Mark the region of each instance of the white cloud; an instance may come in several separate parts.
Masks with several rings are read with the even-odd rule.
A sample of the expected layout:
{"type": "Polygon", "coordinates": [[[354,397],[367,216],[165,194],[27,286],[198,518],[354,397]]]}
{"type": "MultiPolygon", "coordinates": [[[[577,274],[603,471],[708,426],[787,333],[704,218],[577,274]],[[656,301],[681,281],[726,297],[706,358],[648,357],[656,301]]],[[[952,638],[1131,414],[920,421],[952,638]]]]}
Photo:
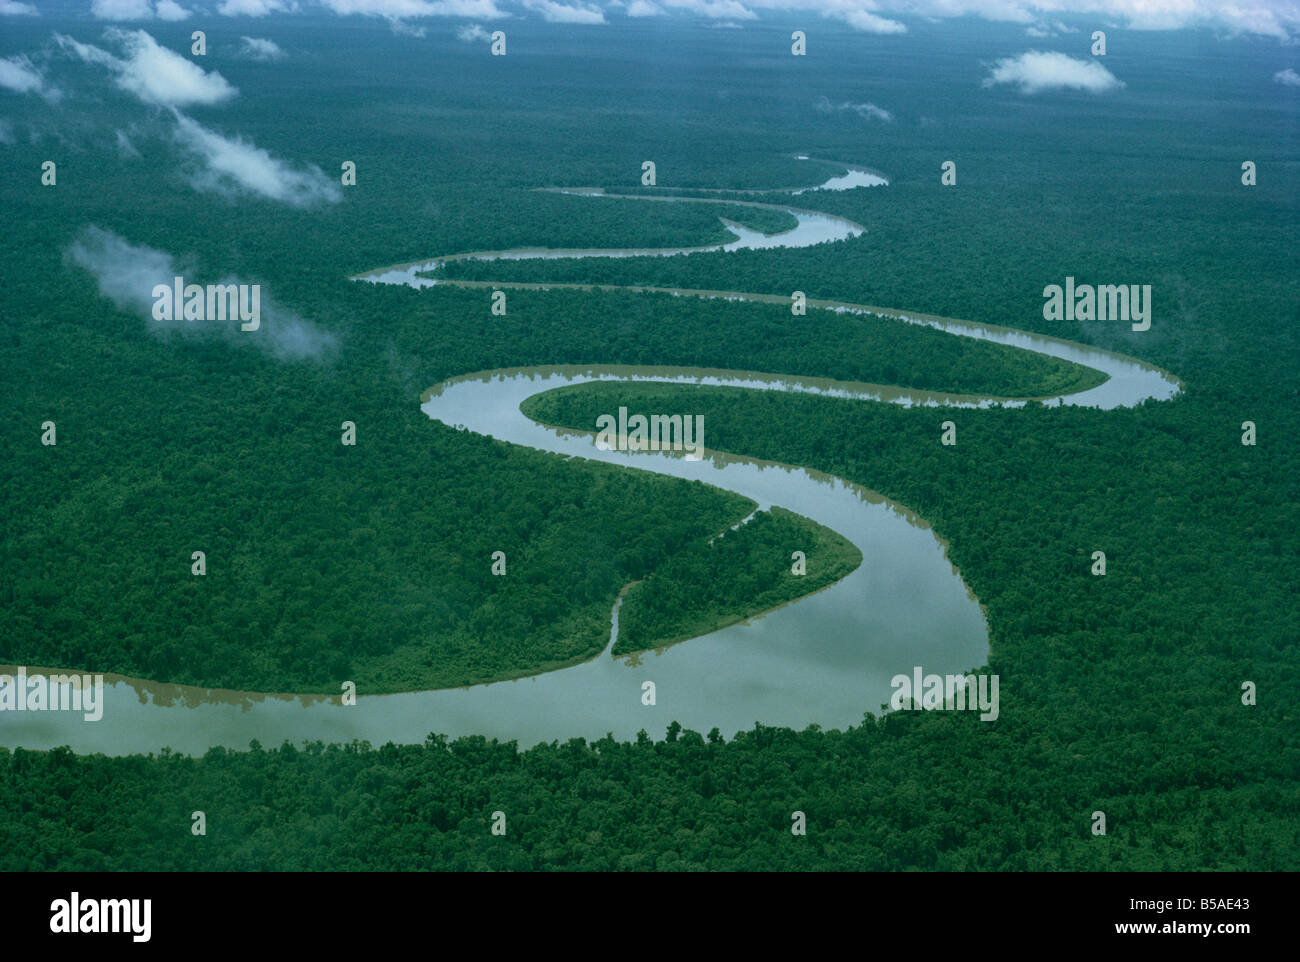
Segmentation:
{"type": "Polygon", "coordinates": [[[90,44],[82,44],[69,36],[56,33],[54,39],[60,48],[73,54],[85,62],[104,65],[121,64],[119,60],[107,51],[90,44]]]}
{"type": "MultiPolygon", "coordinates": [[[[941,22],[956,17],[977,16],[989,21],[1018,23],[1037,31],[1065,34],[1079,32],[1056,19],[1063,16],[1085,16],[1098,21],[1098,26],[1116,22],[1137,29],[1178,29],[1192,27],[1211,27],[1231,33],[1244,33],[1286,38],[1300,34],[1300,5],[1294,0],[1065,0],[743,0],[746,9],[788,12],[805,11],[843,22],[856,29],[881,34],[901,34],[907,30],[900,18],[923,18],[941,22]]],[[[720,6],[717,0],[682,0],[676,3],[654,0],[661,5],[725,20],[726,14],[707,12],[720,6]]],[[[751,19],[740,14],[729,19],[751,19]]]]}
{"type": "Polygon", "coordinates": [[[894,120],[892,113],[872,103],[863,103],[843,102],[837,105],[832,104],[828,97],[822,96],[814,104],[814,108],[817,112],[827,114],[839,111],[850,111],[855,113],[864,120],[878,120],[888,123],[894,120]]]}
{"type": "Polygon", "coordinates": [[[154,12],[150,0],[92,0],[90,13],[96,18],[108,20],[145,20],[153,18],[154,12]]]}
{"type": "Polygon", "coordinates": [[[550,0],[523,0],[524,6],[541,14],[546,21],[556,23],[587,24],[602,24],[606,22],[601,8],[581,4],[572,6],[550,0]]]}
{"type": "Polygon", "coordinates": [[[1017,57],[1001,59],[994,64],[990,76],[982,82],[985,87],[1006,83],[1019,85],[1022,93],[1031,94],[1053,89],[1076,89],[1099,93],[1120,88],[1125,85],[1098,62],[1077,59],[1058,52],[1029,51],[1017,57]]]}
{"type": "Polygon", "coordinates": [[[141,155],[134,145],[124,130],[117,130],[115,142],[118,150],[121,155],[128,158],[139,158],[141,155]]]}
{"type": "Polygon", "coordinates": [[[432,15],[433,0],[321,0],[322,4],[334,12],[341,15],[361,14],[391,18],[403,18],[427,16],[432,15]]]}
{"type": "Polygon", "coordinates": [[[850,26],[859,31],[880,34],[894,34],[906,32],[906,26],[900,22],[884,18],[870,11],[861,9],[855,9],[831,14],[829,15],[842,19],[850,26]]]}
{"type": "Polygon", "coordinates": [[[245,192],[298,207],[306,207],[322,202],[337,202],[341,200],[341,188],[315,166],[296,169],[242,138],[226,138],[175,110],[177,124],[176,140],[202,163],[202,167],[190,182],[198,189],[230,195],[245,192]]]}
{"type": "Polygon", "coordinates": [[[186,19],[191,15],[189,10],[182,7],[173,0],[158,0],[156,7],[156,15],[161,20],[174,22],[186,19]]]}
{"type": "Polygon", "coordinates": [[[411,18],[440,16],[482,19],[497,19],[509,16],[497,7],[494,0],[319,0],[325,7],[340,15],[366,15],[384,17],[393,22],[411,18]]]}
{"type": "Polygon", "coordinates": [[[0,15],[38,15],[37,9],[32,5],[14,0],[0,0],[0,15]]]}
{"type": "Polygon", "coordinates": [[[456,38],[462,42],[469,43],[485,41],[490,38],[490,34],[480,25],[474,24],[460,27],[456,32],[456,38]]]}
{"type": "Polygon", "coordinates": [[[1225,29],[1232,33],[1258,34],[1285,40],[1288,36],[1288,23],[1292,34],[1300,23],[1300,11],[1292,4],[1278,3],[1276,10],[1270,8],[1267,0],[1247,0],[1243,3],[1215,3],[1208,0],[1190,0],[1184,3],[1164,2],[1145,4],[1133,1],[1108,4],[1120,8],[1114,12],[1126,19],[1130,28],[1150,30],[1173,30],[1194,26],[1212,26],[1225,29]]]}
{"type": "Polygon", "coordinates": [[[48,86],[41,70],[37,67],[24,54],[8,58],[0,58],[0,87],[20,94],[33,93],[52,101],[59,99],[61,93],[55,88],[48,86]]]}
{"type": "Polygon", "coordinates": [[[181,6],[174,0],[159,0],[155,3],[151,0],[92,0],[91,15],[101,20],[122,21],[159,19],[165,21],[180,21],[190,16],[190,12],[181,6]]]}
{"type": "Polygon", "coordinates": [[[258,38],[246,36],[241,36],[241,45],[240,52],[242,56],[250,59],[262,61],[271,61],[280,59],[285,56],[284,51],[272,40],[265,38],[258,38]]]}
{"type": "MultiPolygon", "coordinates": [[[[215,320],[191,321],[180,319],[162,322],[153,317],[153,290],[158,285],[173,286],[175,276],[183,276],[188,284],[200,282],[180,267],[170,253],[143,245],[134,245],[112,231],[89,224],[65,252],[69,262],[86,270],[93,276],[101,295],[110,299],[121,309],[136,313],[145,319],[152,333],[174,332],[182,335],[224,338],[236,345],[254,345],[284,360],[301,360],[321,357],[337,346],[337,339],[294,313],[277,306],[259,288],[260,326],[256,332],[241,332],[236,322],[215,320]]],[[[241,284],[237,277],[227,277],[216,282],[222,284],[241,284]]]]}
{"type": "MultiPolygon", "coordinates": [[[[627,16],[644,17],[669,12],[691,14],[709,19],[735,21],[756,19],[755,11],[805,12],[841,22],[858,31],[884,35],[907,33],[904,16],[936,22],[974,15],[990,21],[1024,24],[1028,35],[1039,38],[1080,32],[1055,18],[1066,16],[1088,17],[1102,25],[1121,24],[1133,29],[1166,30],[1205,26],[1233,34],[1254,34],[1286,40],[1300,40],[1300,4],[1295,0],[1014,0],[626,0],[528,0],[517,0],[518,4],[554,22],[604,23],[604,9],[627,8],[627,16]]],[[[458,17],[474,20],[494,20],[509,16],[494,0],[215,0],[219,14],[252,16],[324,9],[340,15],[364,15],[386,18],[395,31],[418,34],[422,29],[407,23],[423,17],[458,17]]],[[[94,7],[120,19],[165,18],[185,12],[176,0],[92,0],[94,7]]],[[[20,0],[0,0],[0,12],[35,13],[35,7],[20,0]]]]}
{"type": "Polygon", "coordinates": [[[1036,18],[1029,8],[1036,7],[1035,3],[1026,3],[1021,0],[976,0],[968,5],[972,8],[969,12],[991,21],[1022,23],[1030,23],[1036,18]]]}
{"type": "Polygon", "coordinates": [[[1060,34],[1072,34],[1080,32],[1077,28],[1070,27],[1059,20],[1048,22],[1043,20],[1033,24],[1025,29],[1025,34],[1032,38],[1045,38],[1054,37],[1060,34]]]}
{"type": "Polygon", "coordinates": [[[292,3],[287,0],[223,0],[218,8],[218,13],[225,16],[245,16],[260,17],[279,12],[295,12],[298,8],[296,3],[292,3]]]}
{"type": "Polygon", "coordinates": [[[389,18],[388,22],[391,29],[394,34],[400,36],[410,36],[420,38],[426,37],[426,27],[414,27],[408,24],[405,20],[393,18],[389,18]]]}
{"type": "Polygon", "coordinates": [[[755,13],[737,0],[663,0],[664,4],[675,9],[683,10],[712,19],[749,20],[758,18],[755,13]]]}
{"type": "Polygon", "coordinates": [[[216,71],[208,72],[179,54],[158,45],[151,35],[144,30],[124,31],[118,28],[110,28],[104,32],[106,39],[122,48],[126,58],[119,58],[99,47],[80,43],[67,36],[56,34],[55,39],[63,49],[69,50],[85,62],[106,66],[115,73],[117,85],[146,103],[167,106],[220,103],[235,96],[239,92],[216,71]]]}
{"type": "Polygon", "coordinates": [[[1300,74],[1291,68],[1287,68],[1274,74],[1273,79],[1279,83],[1288,86],[1300,86],[1300,74]]]}
{"type": "Polygon", "coordinates": [[[0,145],[10,145],[15,143],[16,139],[12,122],[6,119],[0,119],[0,145]]]}
{"type": "Polygon", "coordinates": [[[90,271],[95,277],[101,295],[109,298],[120,308],[135,311],[151,317],[153,287],[157,284],[167,284],[179,272],[171,256],[160,250],[130,244],[117,234],[94,226],[88,226],[68,250],[69,260],[90,271]]]}

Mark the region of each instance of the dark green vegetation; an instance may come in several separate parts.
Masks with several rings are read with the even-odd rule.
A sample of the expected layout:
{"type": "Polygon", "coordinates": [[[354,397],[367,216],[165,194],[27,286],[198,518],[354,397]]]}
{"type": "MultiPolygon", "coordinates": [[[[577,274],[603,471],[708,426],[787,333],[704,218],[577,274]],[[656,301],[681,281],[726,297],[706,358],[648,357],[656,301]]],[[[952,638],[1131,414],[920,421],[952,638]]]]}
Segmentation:
{"type": "MultiPolygon", "coordinates": [[[[1078,379],[1072,366],[896,323],[813,312],[809,322],[791,326],[777,307],[656,296],[509,292],[509,315],[487,324],[488,292],[439,288],[423,292],[357,285],[339,291],[381,303],[375,328],[344,326],[339,348],[321,363],[281,362],[222,341],[156,340],[140,329],[143,322],[97,298],[84,271],[59,268],[70,286],[54,305],[37,307],[6,334],[14,364],[4,382],[15,416],[6,423],[5,505],[0,662],[85,668],[171,682],[270,691],[334,691],[345,677],[372,691],[450,686],[529,672],[591,656],[604,646],[610,606],[619,588],[748,513],[748,502],[703,486],[663,481],[503,445],[431,422],[417,408],[420,390],[453,374],[502,366],[602,362],[723,367],[890,382],[998,393],[1048,393],[1078,379]],[[200,580],[189,573],[191,552],[205,550],[209,573],[200,580]],[[55,420],[60,444],[41,447],[39,424],[55,420]],[[490,575],[491,553],[506,552],[508,577],[490,575]],[[357,424],[357,447],[339,444],[344,419],[357,424]]],[[[41,274],[20,278],[37,301],[41,274]]]]}
{"type": "MultiPolygon", "coordinates": [[[[91,669],[161,681],[261,691],[335,691],[345,677],[371,692],[446,687],[535,672],[595,655],[605,644],[609,609],[621,587],[749,512],[742,499],[510,448],[432,423],[418,409],[419,392],[448,376],[498,367],[552,363],[674,364],[804,374],[992,394],[1048,395],[1094,383],[1094,373],[1053,360],[887,321],[815,312],[796,323],[779,307],[660,296],[510,292],[506,317],[491,317],[488,292],[439,288],[422,292],[349,282],[345,274],[414,255],[537,244],[581,246],[705,243],[717,225],[718,206],[577,198],[539,191],[439,185],[439,203],[412,211],[385,192],[346,194],[344,203],[303,212],[251,201],[235,203],[185,189],[176,199],[140,187],[176,179],[169,166],[119,158],[89,142],[65,164],[57,189],[10,188],[15,227],[7,241],[5,403],[4,524],[0,557],[0,663],[91,669]],[[212,282],[232,273],[263,284],[265,295],[329,332],[337,342],[314,361],[281,361],[247,347],[246,337],[151,336],[146,320],[99,297],[92,277],[63,256],[90,223],[193,264],[193,279],[212,282]],[[200,580],[189,573],[192,551],[205,551],[209,573],[200,580]],[[59,445],[41,447],[39,424],[57,424],[59,445]],[[490,575],[491,553],[506,552],[508,577],[490,575]],[[357,447],[339,444],[344,420],[357,424],[357,447]]],[[[40,152],[6,147],[39,169],[40,152]]],[[[434,189],[414,169],[411,190],[434,189]]]]}
{"type": "Polygon", "coordinates": [[[693,638],[720,627],[773,608],[838,581],[860,565],[863,557],[858,549],[831,530],[778,507],[758,514],[742,526],[702,545],[697,544],[674,556],[660,569],[629,589],[620,611],[619,636],[612,654],[628,654],[693,638]],[[804,575],[793,574],[791,557],[796,549],[805,554],[807,570],[804,575]]]}
{"type": "MultiPolygon", "coordinates": [[[[553,332],[570,326],[597,325],[589,336],[602,349],[601,358],[617,357],[616,363],[721,368],[907,387],[948,393],[1009,397],[1050,397],[1082,391],[1105,381],[1105,374],[1066,361],[874,315],[855,315],[814,308],[796,319],[788,306],[654,292],[634,294],[621,291],[586,290],[577,295],[508,289],[508,304],[523,303],[533,317],[544,317],[553,332]]],[[[487,302],[487,289],[467,287],[471,294],[474,311],[487,302]]],[[[424,297],[433,301],[452,288],[442,287],[424,297]]],[[[532,319],[522,331],[525,336],[535,333],[532,319]]],[[[595,361],[591,355],[577,355],[584,362],[595,361]]],[[[440,270],[422,273],[437,278],[440,270]]],[[[551,263],[582,263],[563,259],[551,263]]]]}
{"type": "MultiPolygon", "coordinates": [[[[825,35],[825,57],[789,58],[787,29],[681,30],[658,44],[653,23],[608,29],[604,58],[591,58],[589,35],[520,23],[500,64],[447,40],[393,38],[386,26],[296,19],[286,41],[303,59],[280,65],[241,64],[218,54],[244,28],[209,25],[210,62],[241,88],[241,99],[200,119],[298,163],[358,162],[359,186],[338,205],[307,211],[195,193],[175,169],[163,118],[87,83],[102,78],[68,64],[63,105],[3,94],[17,143],[4,145],[3,428],[0,657],[177,678],[195,670],[302,677],[363,645],[401,647],[408,623],[466,625],[480,606],[507,632],[604,610],[628,571],[666,568],[727,503],[657,479],[607,476],[603,495],[691,500],[694,521],[613,571],[605,559],[638,543],[639,523],[582,509],[598,470],[451,432],[418,412],[417,393],[448,375],[518,364],[641,362],[772,369],[767,336],[711,348],[688,314],[660,315],[660,298],[511,292],[508,317],[490,318],[485,291],[375,289],[345,282],[346,274],[441,253],[525,246],[648,246],[707,242],[716,210],[610,199],[625,221],[534,185],[634,185],[643,159],[657,160],[660,185],[780,188],[807,181],[790,152],[861,162],[888,172],[891,187],[796,199],[866,225],[867,236],[825,248],[622,261],[453,265],[465,275],[733,289],[879,304],[1042,331],[1132,353],[1180,375],[1186,395],[1134,411],[960,411],[957,448],[938,445],[940,413],[813,398],[699,390],[714,447],[821,468],[877,488],[929,518],[988,611],[1002,715],[897,713],[842,733],[756,729],[725,744],[675,730],[666,742],[543,745],[525,752],[484,742],[118,759],[3,751],[0,814],[6,868],[398,868],[571,867],[1295,869],[1300,866],[1300,760],[1296,731],[1298,383],[1297,123],[1294,94],[1268,80],[1287,55],[1263,42],[1125,32],[1106,59],[1126,90],[1102,97],[980,89],[981,64],[1026,48],[1019,29],[914,23],[905,38],[825,35]],[[211,280],[238,273],[339,339],[323,362],[291,364],[216,341],[151,338],[141,317],[113,309],[62,253],[87,222],[192,260],[211,280]],[[1081,283],[1152,283],[1153,329],[1042,320],[1042,288],[1071,274],[1081,283]],[[487,605],[488,547],[526,525],[552,553],[529,612],[487,605]],[[819,98],[876,102],[896,115],[891,125],[813,108],[819,98]],[[143,160],[122,160],[111,150],[114,128],[136,123],[143,160]],[[189,551],[211,545],[203,590],[188,574],[189,551]],[[40,160],[61,158],[59,188],[35,188],[40,160]],[[38,447],[40,422],[59,422],[58,448],[38,447]],[[941,188],[939,164],[957,160],[961,186],[941,188]],[[337,444],[342,419],[358,422],[358,448],[337,444]],[[1259,163],[1259,187],[1240,186],[1241,160],[1259,163]],[[194,808],[208,812],[209,837],[188,835],[194,808]],[[509,813],[510,835],[488,835],[492,810],[509,813]],[[792,810],[808,812],[808,838],[789,835],[792,810]],[[567,592],[587,577],[593,602],[584,610],[567,592]],[[1107,577],[1088,574],[1091,551],[1108,552],[1107,577]],[[1244,419],[1259,425],[1259,446],[1239,444],[1244,419]],[[1090,813],[1101,809],[1111,834],[1091,837],[1090,813]],[[1245,680],[1260,686],[1257,706],[1240,704],[1245,680]]],[[[819,326],[793,358],[828,377],[849,355],[819,326]]],[[[48,43],[50,20],[6,23],[5,56],[48,43]]],[[[924,355],[878,359],[906,373],[935,373],[924,355]]],[[[964,374],[1015,384],[1024,372],[977,365],[964,374]]],[[[189,28],[158,28],[159,40],[184,50],[189,28]]]]}
{"type": "MultiPolygon", "coordinates": [[[[862,552],[832,530],[784,509],[775,507],[756,514],[734,531],[691,544],[628,590],[620,610],[619,635],[612,654],[619,656],[684,641],[769,610],[835,583],[862,564],[862,552]],[[798,576],[793,572],[791,557],[794,550],[803,551],[806,572],[798,576]]],[[[520,406],[524,414],[542,423],[584,430],[590,429],[599,415],[630,403],[640,406],[628,410],[661,410],[664,401],[686,405],[682,410],[694,412],[690,396],[669,385],[626,385],[606,383],[583,388],[560,388],[532,396],[520,406]]]]}
{"type": "MultiPolygon", "coordinates": [[[[542,246],[555,248],[622,247],[645,249],[723,244],[736,238],[720,221],[721,217],[769,235],[792,229],[798,224],[794,216],[785,210],[737,205],[657,202],[651,205],[655,209],[644,213],[616,197],[579,197],[548,191],[521,191],[515,199],[525,213],[512,226],[493,237],[491,250],[542,246]],[[584,205],[592,206],[589,216],[584,205]]],[[[452,254],[460,251],[427,250],[416,254],[452,254]]],[[[500,199],[494,196],[492,206],[496,207],[500,199]]],[[[381,267],[381,261],[366,266],[381,267]]]]}
{"type": "Polygon", "coordinates": [[[666,870],[1192,870],[1252,870],[1293,867],[1300,855],[1294,749],[1275,712],[1199,715],[1197,724],[1225,722],[1211,743],[1189,744],[1182,733],[1107,729],[1105,716],[1077,719],[1049,734],[1021,710],[1008,717],[995,727],[967,713],[898,712],[840,732],[757,727],[727,742],[670,726],[666,741],[568,741],[517,752],[512,744],[434,737],[424,746],[311,745],[237,753],[215,748],[200,759],[175,756],[114,758],[0,750],[0,830],[8,842],[0,851],[0,870],[666,870]],[[1094,839],[1087,828],[1094,809],[1107,812],[1109,835],[1094,839]],[[805,811],[809,835],[792,837],[791,812],[805,811]],[[191,812],[206,813],[208,835],[191,836],[191,812]],[[506,812],[507,836],[490,834],[491,812],[506,812]]]}
{"type": "MultiPolygon", "coordinates": [[[[400,382],[384,358],[325,366],[277,363],[221,344],[161,346],[138,331],[138,321],[119,315],[108,332],[82,329],[77,313],[103,318],[104,308],[89,297],[10,329],[9,351],[28,362],[7,378],[24,423],[57,422],[58,447],[34,445],[32,431],[13,431],[5,470],[4,633],[6,663],[78,667],[177,682],[259,690],[336,691],[342,677],[379,690],[457,685],[574,661],[597,653],[607,640],[609,608],[618,589],[661,564],[671,552],[733,524],[753,507],[746,499],[693,483],[668,483],[588,462],[553,472],[555,459],[432,424],[419,410],[417,381],[400,382]],[[339,444],[343,419],[359,425],[356,448],[339,444]],[[507,577],[491,576],[491,554],[500,549],[508,558],[507,577]],[[208,575],[191,576],[190,553],[206,551],[208,575]],[[61,344],[54,367],[39,362],[51,343],[61,344]],[[112,351],[114,364],[99,363],[100,351],[112,351]]],[[[483,355],[463,367],[443,367],[434,377],[487,365],[483,355]]]]}
{"type": "Polygon", "coordinates": [[[794,215],[786,211],[757,207],[719,207],[719,215],[754,230],[770,235],[790,230],[797,226],[797,220],[794,215]]]}

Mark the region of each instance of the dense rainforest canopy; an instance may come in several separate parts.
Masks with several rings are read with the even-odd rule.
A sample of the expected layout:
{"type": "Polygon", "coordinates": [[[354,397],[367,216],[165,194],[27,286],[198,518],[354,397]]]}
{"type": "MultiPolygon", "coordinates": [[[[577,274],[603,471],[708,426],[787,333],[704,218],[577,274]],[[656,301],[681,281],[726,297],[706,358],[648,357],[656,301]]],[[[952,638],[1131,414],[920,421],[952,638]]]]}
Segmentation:
{"type": "MultiPolygon", "coordinates": [[[[1090,383],[1078,368],[883,320],[631,292],[509,291],[507,315],[492,316],[485,289],[379,287],[347,280],[356,272],[448,253],[521,247],[656,247],[720,242],[719,206],[567,197],[534,187],[590,185],[636,190],[643,160],[655,159],[662,187],[784,190],[828,175],[797,152],[888,172],[889,187],[761,198],[840,214],[866,227],[863,237],[805,249],[608,260],[449,264],[448,277],[738,290],[875,304],[1038,331],[1137,356],[1184,379],[1179,398],[1122,411],[1040,408],[949,412],[705,387],[668,388],[708,419],[710,447],[820,469],[880,491],[930,520],[986,610],[1004,706],[996,724],[960,712],[878,712],[845,731],[754,729],[730,740],[669,726],[637,740],[515,746],[471,738],[406,746],[310,745],[114,758],[0,748],[0,869],[760,868],[821,869],[1295,869],[1300,863],[1296,576],[1300,393],[1297,108],[1248,40],[1229,38],[1212,82],[1189,67],[1205,38],[1129,33],[1107,61],[1128,86],[1108,97],[981,88],[976,64],[1023,49],[1022,31],[971,23],[957,36],[919,22],[904,49],[886,37],[825,35],[828,58],[791,63],[785,29],[685,30],[680,43],[648,43],[653,24],[611,28],[600,58],[584,34],[519,23],[501,64],[450,36],[395,37],[386,25],[304,18],[264,28],[295,53],[280,64],[237,60],[238,24],[210,24],[211,62],[241,90],[238,102],[195,111],[205,124],[333,176],[345,158],[358,164],[358,186],[312,208],[205,190],[176,158],[170,119],[108,86],[94,66],[60,61],[61,104],[4,92],[0,402],[0,659],[232,687],[315,690],[350,675],[368,691],[466,683],[568,663],[599,651],[617,591],[641,577],[648,600],[708,571],[712,592],[686,620],[734,617],[780,586],[779,571],[717,561],[706,542],[753,507],[717,489],[547,455],[449,429],[419,412],[419,393],[455,374],[522,365],[653,363],[832,377],[959,391],[1052,395],[1090,383]],[[230,336],[155,332],[141,312],[112,303],[68,252],[92,225],[172,257],[197,279],[258,281],[281,314],[308,323],[316,351],[293,358],[230,336]],[[1042,289],[1069,276],[1083,283],[1152,283],[1153,326],[1043,319],[1042,289]],[[880,100],[890,122],[816,104],[880,100]],[[59,159],[58,187],[37,186],[47,158],[59,159]],[[937,443],[943,418],[958,421],[958,445],[937,443]],[[510,577],[492,578],[490,553],[511,558],[510,577]],[[209,835],[190,836],[192,811],[207,812],[209,835]],[[1240,183],[1242,160],[1259,163],[1258,186],[1240,183]],[[955,190],[938,181],[946,159],[961,170],[955,190]],[[1109,835],[1089,833],[1092,811],[1107,811],[1109,835]],[[487,831],[495,809],[510,820],[504,839],[487,831]],[[792,811],[808,814],[808,836],[791,836],[792,811]],[[189,574],[193,550],[207,552],[207,576],[189,574]],[[57,422],[58,446],[39,444],[44,421],[57,422]],[[339,444],[342,421],[357,424],[357,446],[339,444]],[[1094,550],[1109,558],[1104,578],[1089,571],[1094,550]],[[1257,425],[1258,444],[1242,445],[1243,421],[1257,425]]],[[[97,25],[13,19],[0,42],[4,57],[48,48],[51,28],[98,42],[97,25]]],[[[601,387],[557,395],[551,415],[588,430],[601,387]]],[[[795,519],[773,515],[714,544],[754,552],[795,519]]],[[[638,610],[632,593],[628,617],[649,645],[694,630],[638,610]]],[[[189,26],[156,24],[158,42],[185,50],[189,26]]]]}

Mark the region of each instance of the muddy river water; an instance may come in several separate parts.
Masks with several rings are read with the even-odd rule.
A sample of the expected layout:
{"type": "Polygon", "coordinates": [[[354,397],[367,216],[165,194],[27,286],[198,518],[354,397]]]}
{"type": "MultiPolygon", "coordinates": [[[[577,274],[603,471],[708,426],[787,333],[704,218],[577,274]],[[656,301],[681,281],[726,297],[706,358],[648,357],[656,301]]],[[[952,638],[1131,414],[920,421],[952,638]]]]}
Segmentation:
{"type": "MultiPolygon", "coordinates": [[[[835,585],[751,620],[656,652],[618,659],[606,652],[585,663],[521,679],[465,688],[382,695],[359,694],[355,705],[342,705],[339,697],[281,695],[191,688],[108,676],[100,721],[70,711],[0,712],[0,745],[122,754],[162,749],[198,755],[215,745],[244,749],[253,738],[270,747],[286,740],[421,742],[430,732],[514,739],[522,745],[567,738],[634,737],[641,728],[658,738],[672,720],[700,732],[717,727],[727,737],[758,722],[776,726],[843,728],[888,702],[896,674],[962,672],[985,665],[989,651],[984,613],[923,518],[869,490],[817,472],[710,451],[699,461],[665,453],[600,451],[592,433],[561,431],[531,421],[518,410],[521,402],[538,391],[596,380],[675,382],[829,394],[853,403],[892,403],[941,407],[1008,403],[1006,399],[950,395],[884,386],[736,371],[608,366],[585,368],[555,366],[469,374],[432,387],[421,400],[426,415],[449,425],[562,456],[592,459],[707,483],[744,495],[763,508],[779,505],[835,530],[859,548],[865,562],[835,585]],[[645,681],[655,682],[656,705],[642,704],[645,681]]],[[[1043,401],[1111,409],[1174,396],[1181,386],[1171,374],[1119,354],[1015,330],[911,313],[889,312],[900,323],[914,323],[1072,361],[1107,373],[1106,383],[1076,394],[1043,401]]],[[[783,206],[796,215],[799,227],[771,237],[730,224],[738,239],[712,247],[665,250],[519,250],[443,256],[368,272],[356,280],[424,287],[448,282],[420,275],[453,258],[681,255],[741,247],[797,246],[856,237],[863,229],[849,220],[783,206]]],[[[789,304],[788,299],[764,295],[669,290],[681,296],[714,296],[789,304]]],[[[885,313],[869,306],[810,300],[812,309],[885,313]]],[[[855,183],[832,177],[824,190],[882,182],[863,172],[855,183]]],[[[611,645],[617,630],[617,604],[611,614],[611,645]]]]}

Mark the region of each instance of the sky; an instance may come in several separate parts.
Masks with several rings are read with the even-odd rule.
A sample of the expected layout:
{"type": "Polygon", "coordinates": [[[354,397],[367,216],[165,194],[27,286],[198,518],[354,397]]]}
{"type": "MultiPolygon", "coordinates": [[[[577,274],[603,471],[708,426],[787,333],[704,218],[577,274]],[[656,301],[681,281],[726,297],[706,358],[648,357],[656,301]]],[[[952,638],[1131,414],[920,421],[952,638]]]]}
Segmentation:
{"type": "MultiPolygon", "coordinates": [[[[100,20],[117,23],[180,22],[198,17],[221,16],[255,21],[268,16],[307,13],[383,18],[397,30],[420,31],[423,25],[443,17],[500,24],[519,18],[534,18],[556,23],[598,26],[629,18],[677,17],[696,18],[737,25],[774,15],[807,14],[810,27],[829,21],[837,27],[881,35],[906,35],[910,24],[967,16],[1022,25],[1028,37],[1044,37],[1077,31],[1081,19],[1092,19],[1100,27],[1158,30],[1208,28],[1229,36],[1254,35],[1289,44],[1300,40],[1300,0],[85,0],[86,11],[100,20]]],[[[0,17],[40,17],[40,0],[0,0],[0,17]]]]}

